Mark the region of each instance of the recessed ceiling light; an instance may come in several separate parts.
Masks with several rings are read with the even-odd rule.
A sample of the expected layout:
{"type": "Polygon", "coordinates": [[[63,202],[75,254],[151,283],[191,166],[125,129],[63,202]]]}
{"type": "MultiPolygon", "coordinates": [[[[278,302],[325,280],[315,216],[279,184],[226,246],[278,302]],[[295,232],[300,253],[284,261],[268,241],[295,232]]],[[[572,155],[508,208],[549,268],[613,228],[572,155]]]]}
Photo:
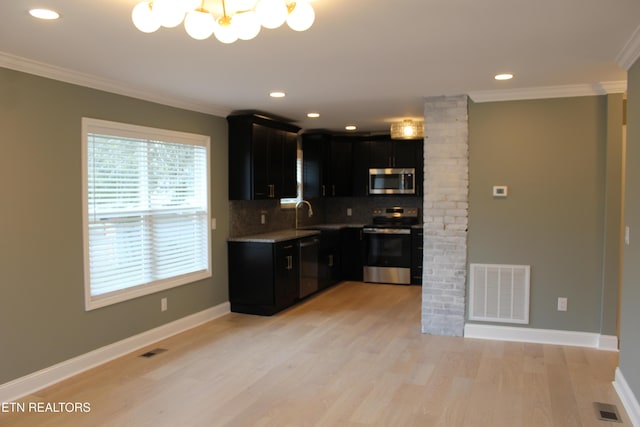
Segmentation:
{"type": "Polygon", "coordinates": [[[353,131],[357,129],[358,128],[354,125],[347,125],[346,127],[345,125],[345,130],[349,131],[353,131]]]}
{"type": "Polygon", "coordinates": [[[316,112],[311,112],[307,114],[307,117],[312,118],[316,118],[320,117],[320,114],[316,112]]]}
{"type": "Polygon", "coordinates": [[[271,91],[270,94],[271,97],[274,98],[282,98],[286,96],[285,92],[281,91],[271,91]]]}
{"type": "Polygon", "coordinates": [[[508,73],[504,73],[502,74],[498,74],[494,76],[495,80],[509,80],[513,78],[513,74],[508,73]]]}
{"type": "Polygon", "coordinates": [[[47,20],[54,20],[59,18],[60,14],[57,12],[53,10],[40,8],[29,9],[29,14],[33,17],[40,19],[47,20]]]}

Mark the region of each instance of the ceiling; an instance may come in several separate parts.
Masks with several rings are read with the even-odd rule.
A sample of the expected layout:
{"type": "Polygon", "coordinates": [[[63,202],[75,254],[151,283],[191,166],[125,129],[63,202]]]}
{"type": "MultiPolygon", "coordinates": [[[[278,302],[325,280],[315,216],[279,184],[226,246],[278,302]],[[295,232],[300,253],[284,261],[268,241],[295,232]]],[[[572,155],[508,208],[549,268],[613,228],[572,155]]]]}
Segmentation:
{"type": "MultiPolygon", "coordinates": [[[[424,97],[447,95],[470,94],[474,100],[489,94],[500,100],[500,94],[529,97],[570,88],[578,94],[586,88],[620,87],[626,79],[626,67],[638,57],[640,42],[640,1],[634,0],[395,0],[315,0],[316,21],[309,31],[298,33],[285,26],[275,30],[263,29],[256,39],[225,45],[212,38],[200,42],[189,37],[182,26],[172,29],[163,28],[152,34],[141,33],[131,24],[130,11],[140,0],[1,0],[0,5],[0,66],[16,69],[172,105],[224,116],[235,110],[259,110],[290,119],[303,128],[343,131],[346,124],[355,124],[361,132],[387,131],[391,121],[406,117],[423,117],[424,97]],[[55,8],[63,18],[53,22],[34,20],[26,11],[34,6],[55,8]],[[516,78],[503,82],[494,81],[494,74],[512,72],[516,78]],[[276,88],[288,94],[283,99],[271,99],[268,93],[276,88]],[[307,119],[306,112],[319,111],[321,118],[307,119]]],[[[220,0],[206,0],[213,9],[220,0]]]]}

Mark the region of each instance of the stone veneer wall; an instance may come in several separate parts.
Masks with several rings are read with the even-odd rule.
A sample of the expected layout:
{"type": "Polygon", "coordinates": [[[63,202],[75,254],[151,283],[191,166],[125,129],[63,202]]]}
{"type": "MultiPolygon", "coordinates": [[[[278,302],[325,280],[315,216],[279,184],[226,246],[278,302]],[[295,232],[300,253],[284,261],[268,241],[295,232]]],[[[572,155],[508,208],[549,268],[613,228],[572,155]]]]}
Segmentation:
{"type": "Polygon", "coordinates": [[[423,212],[424,228],[424,246],[422,308],[422,332],[437,335],[463,336],[465,317],[468,205],[468,100],[466,95],[458,96],[428,97],[425,101],[425,171],[423,212]]]}

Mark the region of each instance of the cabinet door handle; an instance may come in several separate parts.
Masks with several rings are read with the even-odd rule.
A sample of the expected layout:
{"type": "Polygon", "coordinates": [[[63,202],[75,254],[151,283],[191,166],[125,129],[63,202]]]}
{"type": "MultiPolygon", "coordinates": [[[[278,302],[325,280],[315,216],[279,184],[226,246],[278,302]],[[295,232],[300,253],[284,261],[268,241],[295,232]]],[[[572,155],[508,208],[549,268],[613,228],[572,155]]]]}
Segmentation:
{"type": "Polygon", "coordinates": [[[333,267],[334,265],[334,261],[333,254],[329,254],[328,259],[329,257],[328,263],[329,267],[333,267]]]}
{"type": "Polygon", "coordinates": [[[292,257],[293,256],[289,255],[285,257],[287,262],[286,268],[287,270],[291,270],[293,268],[292,261],[292,257]]]}
{"type": "Polygon", "coordinates": [[[334,196],[336,195],[335,192],[336,194],[335,189],[335,185],[332,185],[332,196],[334,196]]]}
{"type": "Polygon", "coordinates": [[[324,197],[326,195],[325,192],[325,186],[323,183],[322,188],[322,196],[324,197]]]}
{"type": "Polygon", "coordinates": [[[275,186],[274,184],[270,184],[268,185],[269,189],[269,196],[270,198],[274,198],[275,196],[275,186]]]}

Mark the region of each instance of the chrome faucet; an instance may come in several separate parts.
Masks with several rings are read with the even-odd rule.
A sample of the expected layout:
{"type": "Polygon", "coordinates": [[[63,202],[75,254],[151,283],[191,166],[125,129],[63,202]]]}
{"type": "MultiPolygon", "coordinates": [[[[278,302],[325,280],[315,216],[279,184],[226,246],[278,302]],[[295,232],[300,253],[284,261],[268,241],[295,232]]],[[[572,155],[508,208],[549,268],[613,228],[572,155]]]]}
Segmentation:
{"type": "Polygon", "coordinates": [[[313,214],[313,210],[311,205],[308,201],[304,200],[300,200],[302,201],[297,202],[295,206],[295,228],[298,229],[298,209],[301,205],[306,204],[308,207],[308,217],[311,217],[313,214]]]}

